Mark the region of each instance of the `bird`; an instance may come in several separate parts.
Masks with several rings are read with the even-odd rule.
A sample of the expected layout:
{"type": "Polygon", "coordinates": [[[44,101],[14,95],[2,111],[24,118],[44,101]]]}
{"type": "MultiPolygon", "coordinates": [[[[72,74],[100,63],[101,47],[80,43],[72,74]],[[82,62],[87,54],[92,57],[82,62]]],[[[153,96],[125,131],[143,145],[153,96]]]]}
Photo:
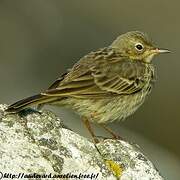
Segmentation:
{"type": "Polygon", "coordinates": [[[13,113],[17,113],[29,107],[37,104],[39,108],[46,104],[60,106],[69,108],[78,113],[92,136],[95,142],[98,142],[94,132],[90,124],[93,123],[102,125],[114,138],[118,136],[107,126],[108,123],[116,121],[122,121],[135,112],[144,102],[146,98],[150,93],[155,81],[155,68],[152,62],[153,56],[163,53],[169,53],[170,51],[166,49],[161,49],[155,46],[152,40],[148,36],[147,34],[139,31],[130,31],[119,36],[108,46],[89,53],[83,57],[70,69],[69,69],[56,80],[47,90],[35,95],[16,102],[8,106],[5,112],[13,113]]]}

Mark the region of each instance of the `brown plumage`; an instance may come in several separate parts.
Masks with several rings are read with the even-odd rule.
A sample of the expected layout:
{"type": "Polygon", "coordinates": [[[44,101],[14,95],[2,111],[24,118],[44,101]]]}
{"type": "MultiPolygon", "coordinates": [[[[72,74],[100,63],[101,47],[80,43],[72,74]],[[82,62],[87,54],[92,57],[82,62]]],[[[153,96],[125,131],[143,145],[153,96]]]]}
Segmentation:
{"type": "Polygon", "coordinates": [[[166,50],[161,50],[155,47],[154,46],[149,38],[143,32],[133,31],[119,36],[110,46],[90,53],[78,61],[69,72],[66,73],[54,82],[52,86],[45,91],[39,94],[19,101],[9,106],[6,112],[18,112],[27,107],[35,104],[39,105],[48,104],[63,106],[73,109],[77,113],[93,122],[102,123],[107,123],[111,121],[124,119],[131,114],[144,102],[145,98],[149,93],[152,87],[154,80],[154,68],[151,62],[153,56],[162,52],[169,52],[166,50]]]}

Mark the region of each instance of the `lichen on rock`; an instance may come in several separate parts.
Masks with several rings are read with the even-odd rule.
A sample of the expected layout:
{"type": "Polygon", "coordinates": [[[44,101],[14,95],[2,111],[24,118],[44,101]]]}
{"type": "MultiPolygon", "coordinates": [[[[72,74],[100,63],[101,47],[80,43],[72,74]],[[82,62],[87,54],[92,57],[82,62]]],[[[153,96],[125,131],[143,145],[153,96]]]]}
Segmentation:
{"type": "MultiPolygon", "coordinates": [[[[107,179],[111,180],[115,179],[128,180],[161,180],[163,179],[157,170],[147,157],[141,153],[140,149],[135,145],[122,140],[118,140],[108,139],[100,141],[96,146],[89,140],[66,128],[60,118],[59,118],[50,111],[34,112],[19,115],[17,114],[8,114],[4,112],[7,106],[5,105],[0,105],[0,159],[1,157],[0,166],[1,176],[8,172],[17,175],[18,173],[31,174],[35,173],[42,175],[60,175],[65,178],[75,175],[82,177],[80,179],[92,179],[96,179],[100,180],[107,179]]],[[[50,179],[60,179],[55,177],[50,179]]]]}

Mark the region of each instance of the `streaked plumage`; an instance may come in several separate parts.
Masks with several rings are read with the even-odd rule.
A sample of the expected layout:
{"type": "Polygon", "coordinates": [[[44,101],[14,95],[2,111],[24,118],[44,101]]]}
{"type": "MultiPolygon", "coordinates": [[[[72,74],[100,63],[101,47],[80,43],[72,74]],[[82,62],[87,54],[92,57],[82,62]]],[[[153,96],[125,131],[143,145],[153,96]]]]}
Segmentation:
{"type": "Polygon", "coordinates": [[[50,104],[64,106],[72,109],[83,117],[85,117],[94,122],[101,123],[106,123],[111,121],[123,119],[130,115],[137,110],[140,105],[144,102],[145,98],[149,93],[152,87],[154,80],[154,68],[151,62],[152,57],[160,52],[160,50],[154,47],[152,43],[144,33],[136,31],[132,31],[120,36],[109,46],[90,53],[81,59],[66,73],[54,82],[50,88],[42,93],[17,102],[9,106],[7,110],[9,112],[16,112],[20,111],[28,106],[38,104],[50,104]]]}

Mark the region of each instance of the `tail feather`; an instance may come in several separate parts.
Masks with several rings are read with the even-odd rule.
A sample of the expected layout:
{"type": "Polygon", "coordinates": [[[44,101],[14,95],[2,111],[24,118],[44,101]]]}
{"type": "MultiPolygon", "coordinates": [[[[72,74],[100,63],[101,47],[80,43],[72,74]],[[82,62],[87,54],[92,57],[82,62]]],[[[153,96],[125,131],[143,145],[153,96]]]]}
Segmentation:
{"type": "Polygon", "coordinates": [[[49,102],[55,99],[54,97],[49,97],[41,94],[37,94],[37,95],[32,96],[21,100],[9,106],[6,110],[6,112],[8,112],[15,113],[20,111],[24,109],[29,106],[38,104],[42,104],[48,102],[49,102]]]}

